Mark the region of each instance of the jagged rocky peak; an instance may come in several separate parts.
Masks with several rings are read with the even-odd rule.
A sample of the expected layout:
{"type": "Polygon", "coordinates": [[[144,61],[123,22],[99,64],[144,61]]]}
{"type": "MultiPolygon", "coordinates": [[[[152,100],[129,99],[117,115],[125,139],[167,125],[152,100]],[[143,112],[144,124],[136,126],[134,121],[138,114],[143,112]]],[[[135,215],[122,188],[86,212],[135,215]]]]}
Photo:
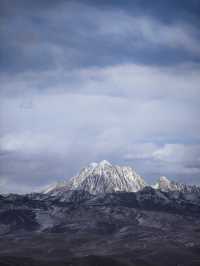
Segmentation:
{"type": "Polygon", "coordinates": [[[197,192],[198,193],[200,192],[200,188],[198,186],[192,185],[188,185],[184,184],[169,180],[167,177],[163,176],[161,176],[153,187],[154,189],[158,189],[162,191],[176,191],[189,193],[193,193],[197,192]]]}
{"type": "Polygon", "coordinates": [[[56,186],[50,190],[48,190],[48,193],[56,193],[61,191],[74,190],[78,190],[87,191],[92,194],[101,194],[113,192],[118,191],[135,192],[140,190],[144,188],[146,184],[143,178],[137,174],[133,168],[126,166],[111,165],[108,161],[104,160],[98,163],[91,163],[87,166],[82,169],[79,174],[69,180],[64,182],[63,186],[56,186]]]}
{"type": "Polygon", "coordinates": [[[153,187],[156,189],[164,190],[168,191],[166,190],[171,190],[171,182],[167,177],[163,176],[161,176],[153,187]]]}

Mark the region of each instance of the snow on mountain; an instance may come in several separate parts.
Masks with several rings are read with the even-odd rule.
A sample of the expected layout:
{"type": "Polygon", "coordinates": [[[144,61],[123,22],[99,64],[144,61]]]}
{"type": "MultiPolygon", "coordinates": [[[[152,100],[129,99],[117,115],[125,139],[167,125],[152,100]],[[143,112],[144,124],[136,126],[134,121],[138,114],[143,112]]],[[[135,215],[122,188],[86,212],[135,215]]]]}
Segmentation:
{"type": "MultiPolygon", "coordinates": [[[[84,191],[94,195],[101,194],[110,193],[119,191],[128,192],[136,192],[141,190],[148,185],[141,176],[139,176],[133,168],[126,166],[111,165],[108,161],[104,160],[98,163],[94,162],[85,167],[75,176],[70,179],[59,182],[48,187],[42,194],[50,194],[53,196],[63,196],[63,192],[74,190],[84,191]]],[[[178,183],[170,180],[166,176],[161,176],[154,186],[151,187],[155,189],[167,192],[173,192],[194,193],[200,193],[200,187],[178,183]]]]}
{"type": "Polygon", "coordinates": [[[158,189],[162,191],[177,191],[187,193],[199,193],[200,191],[200,187],[189,185],[183,184],[173,181],[169,180],[167,177],[163,176],[161,176],[158,181],[157,181],[155,185],[151,186],[155,189],[158,189]]]}
{"type": "Polygon", "coordinates": [[[101,194],[119,191],[131,192],[135,192],[140,190],[144,188],[146,184],[143,178],[136,173],[135,170],[130,167],[124,166],[111,165],[108,161],[104,160],[99,163],[91,163],[86,167],[82,169],[78,175],[72,178],[68,181],[64,181],[63,183],[59,183],[45,191],[44,193],[50,193],[54,195],[65,191],[72,190],[78,190],[87,191],[92,194],[101,194]]]}
{"type": "Polygon", "coordinates": [[[161,176],[158,180],[155,185],[151,186],[155,189],[159,189],[165,191],[171,190],[172,189],[171,185],[171,181],[166,177],[165,176],[161,176]]]}
{"type": "Polygon", "coordinates": [[[48,194],[48,193],[53,191],[54,190],[58,190],[63,188],[67,183],[67,181],[59,181],[56,183],[54,183],[48,186],[42,191],[40,191],[44,194],[48,194]]]}

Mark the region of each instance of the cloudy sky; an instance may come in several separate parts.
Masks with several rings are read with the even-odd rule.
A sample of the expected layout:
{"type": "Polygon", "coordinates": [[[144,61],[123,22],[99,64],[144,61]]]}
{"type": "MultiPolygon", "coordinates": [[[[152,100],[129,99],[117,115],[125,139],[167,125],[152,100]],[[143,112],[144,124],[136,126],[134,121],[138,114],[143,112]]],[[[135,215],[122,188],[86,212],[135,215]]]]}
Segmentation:
{"type": "Polygon", "coordinates": [[[39,190],[51,183],[75,175],[82,167],[91,162],[105,159],[115,164],[132,166],[151,183],[161,175],[186,183],[200,184],[200,13],[200,0],[139,0],[62,1],[44,0],[0,0],[0,7],[0,172],[0,192],[20,192],[21,193],[39,190]]]}

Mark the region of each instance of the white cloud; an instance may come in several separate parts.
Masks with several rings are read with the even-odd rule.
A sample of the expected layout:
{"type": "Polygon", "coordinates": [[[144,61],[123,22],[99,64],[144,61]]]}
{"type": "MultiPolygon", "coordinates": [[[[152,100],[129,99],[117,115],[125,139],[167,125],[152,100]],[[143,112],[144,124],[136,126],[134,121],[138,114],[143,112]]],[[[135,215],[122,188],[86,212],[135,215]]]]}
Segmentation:
{"type": "Polygon", "coordinates": [[[200,181],[200,144],[176,144],[168,143],[161,145],[150,143],[140,143],[132,145],[129,149],[129,153],[124,156],[124,158],[130,164],[136,164],[141,173],[147,176],[147,180],[151,181],[153,183],[159,176],[163,175],[167,176],[172,180],[177,180],[180,182],[191,184],[192,183],[199,185],[200,181]]]}
{"type": "Polygon", "coordinates": [[[3,142],[3,149],[31,150],[49,150],[63,153],[67,150],[71,150],[78,145],[84,149],[89,145],[98,152],[105,150],[120,149],[124,146],[143,141],[168,143],[171,138],[182,142],[188,140],[199,141],[200,127],[198,122],[200,92],[199,88],[200,80],[199,70],[195,65],[184,66],[180,65],[173,68],[162,68],[130,64],[116,66],[73,71],[66,73],[60,70],[54,72],[46,72],[45,76],[33,73],[22,74],[6,82],[1,83],[5,90],[20,91],[15,97],[2,95],[1,104],[1,135],[3,142]],[[43,92],[36,90],[35,79],[38,83],[43,79],[49,80],[51,75],[55,75],[60,82],[54,88],[47,82],[43,92]]]}
{"type": "Polygon", "coordinates": [[[21,74],[15,75],[9,79],[7,75],[1,76],[0,80],[2,85],[1,94],[13,96],[13,94],[23,95],[23,100],[24,102],[29,95],[48,92],[55,94],[63,93],[91,95],[103,95],[107,96],[132,98],[133,100],[144,99],[150,100],[153,99],[167,98],[172,100],[184,100],[197,101],[200,96],[199,83],[200,83],[199,66],[194,64],[181,65],[177,65],[173,67],[161,67],[132,64],[123,64],[107,67],[100,67],[66,71],[63,69],[57,69],[52,71],[48,71],[40,73],[29,72],[21,74]],[[52,79],[58,80],[55,85],[51,83],[52,79]],[[42,86],[42,89],[37,88],[42,86]]]}
{"type": "Polygon", "coordinates": [[[154,152],[153,153],[153,158],[163,161],[174,162],[183,160],[184,156],[185,148],[185,146],[180,144],[165,144],[162,148],[157,150],[154,152]]]}
{"type": "Polygon", "coordinates": [[[154,159],[159,160],[166,162],[173,162],[191,164],[191,163],[194,165],[199,165],[199,169],[200,167],[200,145],[198,144],[165,144],[164,146],[159,149],[158,149],[152,153],[154,159]]]}
{"type": "Polygon", "coordinates": [[[137,159],[141,160],[152,159],[153,156],[152,156],[155,151],[159,148],[159,145],[154,143],[134,143],[133,145],[128,147],[128,152],[124,157],[125,160],[133,160],[137,159]]]}
{"type": "Polygon", "coordinates": [[[61,143],[56,142],[56,139],[51,135],[40,134],[36,134],[29,132],[21,132],[23,133],[14,134],[10,134],[3,136],[0,140],[0,147],[3,151],[8,152],[18,152],[33,153],[48,152],[51,148],[53,142],[54,144],[53,149],[54,150],[50,152],[55,152],[60,149],[59,144],[61,143]]]}
{"type": "MultiPolygon", "coordinates": [[[[58,5],[56,9],[38,10],[38,18],[41,18],[41,30],[26,13],[23,17],[17,16],[2,30],[6,42],[13,40],[12,52],[17,51],[16,59],[21,52],[22,58],[15,65],[17,72],[12,74],[4,72],[0,76],[0,121],[1,125],[0,134],[1,150],[0,157],[2,186],[16,190],[18,185],[24,190],[30,187],[38,187],[42,179],[44,185],[58,177],[68,177],[88,162],[103,159],[120,162],[127,162],[138,167],[147,177],[160,174],[178,177],[184,179],[187,175],[197,181],[199,177],[200,150],[198,143],[200,143],[199,107],[200,91],[200,72],[198,63],[173,64],[161,67],[161,58],[150,61],[158,66],[137,64],[134,57],[139,50],[139,62],[145,62],[146,51],[152,56],[156,49],[163,49],[173,54],[175,52],[185,53],[182,62],[187,58],[199,58],[200,48],[195,27],[177,21],[171,24],[166,24],[154,18],[141,15],[131,15],[118,9],[101,9],[71,1],[62,6],[58,5]],[[31,37],[26,28],[35,34],[31,37]],[[130,54],[130,60],[126,57],[130,54]]],[[[164,53],[163,58],[168,58],[164,53]]]]}

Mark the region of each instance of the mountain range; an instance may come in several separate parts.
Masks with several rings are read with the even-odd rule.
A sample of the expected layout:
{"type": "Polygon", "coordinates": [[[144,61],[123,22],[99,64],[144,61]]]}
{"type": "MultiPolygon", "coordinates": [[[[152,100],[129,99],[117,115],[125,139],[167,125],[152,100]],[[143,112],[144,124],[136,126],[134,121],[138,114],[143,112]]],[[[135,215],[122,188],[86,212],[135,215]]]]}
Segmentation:
{"type": "Polygon", "coordinates": [[[181,184],[170,180],[165,177],[160,177],[156,184],[150,186],[132,167],[111,165],[107,160],[99,163],[92,163],[82,169],[80,173],[70,179],[51,186],[39,193],[32,193],[24,195],[10,194],[0,196],[0,266],[48,266],[55,265],[64,266],[68,265],[75,266],[100,266],[105,265],[138,266],[196,266],[200,265],[200,187],[181,184]]]}
{"type": "MultiPolygon", "coordinates": [[[[128,166],[123,166],[113,165],[107,161],[105,160],[98,163],[92,163],[82,169],[79,174],[75,176],[68,180],[62,182],[58,182],[56,185],[50,186],[43,192],[48,193],[55,195],[61,193],[65,191],[74,190],[80,190],[87,191],[91,194],[95,195],[99,194],[103,194],[121,191],[124,192],[136,192],[141,190],[147,186],[151,186],[144,180],[144,178],[137,174],[135,170],[128,166]]],[[[157,182],[151,187],[164,191],[169,191],[192,192],[200,192],[200,188],[197,186],[186,185],[172,181],[170,181],[167,177],[161,176],[157,182]]]]}

